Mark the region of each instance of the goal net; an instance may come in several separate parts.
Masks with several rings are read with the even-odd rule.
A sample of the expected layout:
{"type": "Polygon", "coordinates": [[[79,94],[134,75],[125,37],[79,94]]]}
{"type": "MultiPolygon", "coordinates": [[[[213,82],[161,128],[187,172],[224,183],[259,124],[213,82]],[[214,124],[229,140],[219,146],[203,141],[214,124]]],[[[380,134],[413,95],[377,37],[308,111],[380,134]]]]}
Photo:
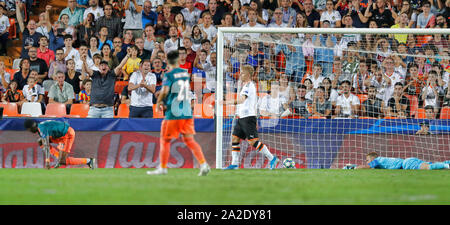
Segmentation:
{"type": "MultiPolygon", "coordinates": [[[[294,159],[297,168],[341,168],[347,164],[364,164],[367,152],[377,152],[380,156],[405,158],[414,157],[427,161],[442,161],[450,159],[448,114],[450,97],[448,82],[450,73],[448,39],[449,29],[378,29],[314,28],[219,28],[217,48],[217,84],[215,99],[235,99],[241,90],[240,70],[243,65],[252,65],[255,71],[251,79],[257,87],[258,97],[257,111],[259,139],[272,153],[282,160],[288,157],[294,159]]],[[[216,131],[216,168],[223,168],[231,164],[231,138],[235,122],[238,118],[235,114],[236,106],[215,104],[216,131]]],[[[268,168],[269,161],[245,141],[240,142],[240,168],[268,168]]]]}

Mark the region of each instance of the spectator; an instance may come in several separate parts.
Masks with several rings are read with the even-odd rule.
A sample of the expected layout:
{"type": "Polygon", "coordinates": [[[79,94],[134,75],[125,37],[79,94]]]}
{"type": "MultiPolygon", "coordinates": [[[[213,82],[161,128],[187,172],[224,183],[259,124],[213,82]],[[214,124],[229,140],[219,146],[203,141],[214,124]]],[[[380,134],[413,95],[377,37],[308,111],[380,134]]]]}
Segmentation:
{"type": "MultiPolygon", "coordinates": [[[[255,28],[261,27],[265,27],[265,26],[257,22],[257,14],[255,10],[251,9],[249,9],[248,12],[248,23],[243,24],[241,27],[250,28],[256,27],[255,28]]],[[[261,34],[255,33],[250,33],[252,34],[247,34],[253,39],[258,39],[260,35],[261,34]]],[[[213,0],[211,1],[216,1],[214,0],[213,0]]]]}
{"type": "Polygon", "coordinates": [[[306,87],[306,93],[305,98],[311,101],[313,101],[315,89],[314,90],[314,85],[311,79],[307,78],[306,78],[303,83],[306,87]]]}
{"type": "Polygon", "coordinates": [[[367,23],[369,19],[364,15],[365,13],[365,9],[360,7],[362,6],[361,5],[359,0],[351,0],[352,10],[350,13],[350,16],[353,22],[352,26],[358,28],[367,28],[367,23]]]}
{"type": "Polygon", "coordinates": [[[116,56],[119,61],[120,61],[125,57],[126,53],[126,48],[123,48],[122,46],[122,42],[121,38],[117,37],[116,36],[113,40],[114,51],[113,52],[113,56],[116,56]]]}
{"type": "Polygon", "coordinates": [[[70,108],[73,103],[75,96],[74,91],[72,85],[66,82],[65,81],[65,74],[61,72],[57,72],[56,75],[56,81],[50,88],[48,95],[49,101],[48,99],[49,104],[52,103],[62,103],[66,105],[66,111],[68,115],[70,112],[70,108]]]}
{"type": "MultiPolygon", "coordinates": [[[[241,3],[240,0],[233,0],[230,15],[232,20],[232,24],[229,26],[235,26],[239,27],[247,21],[249,20],[248,15],[248,11],[247,14],[247,18],[245,18],[245,15],[242,15],[241,12],[244,12],[244,8],[241,7],[241,3]]],[[[257,17],[256,22],[260,23],[259,22],[257,17]]],[[[225,16],[226,12],[224,15],[225,16]]],[[[253,8],[252,10],[254,10],[253,8]]]]}
{"type": "Polygon", "coordinates": [[[325,94],[324,92],[325,99],[329,100],[331,103],[334,108],[338,95],[339,96],[338,92],[336,89],[332,88],[332,82],[330,78],[324,78],[321,85],[322,87],[323,85],[325,94]]]}
{"type": "MultiPolygon", "coordinates": [[[[101,52],[99,48],[99,41],[98,37],[94,36],[93,36],[89,39],[88,58],[91,59],[96,54],[100,54],[101,52]]],[[[81,49],[81,46],[80,47],[81,49]]]]}
{"type": "MultiPolygon", "coordinates": [[[[428,42],[429,45],[433,45],[434,46],[438,49],[443,50],[448,50],[450,46],[449,40],[444,38],[442,34],[434,34],[432,39],[428,42]]],[[[438,27],[437,25],[436,28],[438,27]]]]}
{"type": "MultiPolygon", "coordinates": [[[[217,30],[212,22],[212,18],[210,13],[203,13],[202,15],[202,19],[203,23],[199,25],[199,28],[203,30],[206,34],[208,36],[204,37],[210,41],[210,43],[215,43],[212,45],[215,45],[217,37],[217,30]]],[[[215,0],[210,0],[210,2],[213,1],[217,1],[215,0]]],[[[254,12],[255,14],[256,17],[256,12],[254,12]]]]}
{"type": "Polygon", "coordinates": [[[86,60],[87,56],[83,55],[82,59],[83,63],[83,72],[85,71],[92,80],[92,88],[90,102],[90,109],[88,113],[88,118],[114,118],[114,111],[113,107],[114,103],[114,89],[115,85],[116,77],[127,61],[129,57],[128,53],[118,66],[114,70],[110,70],[107,61],[101,61],[99,71],[94,71],[87,66],[86,60]]]}
{"type": "Polygon", "coordinates": [[[71,35],[65,35],[64,38],[64,43],[65,47],[63,48],[64,52],[64,57],[66,61],[69,59],[73,59],[78,60],[80,57],[80,55],[78,51],[72,46],[73,42],[72,37],[71,35]]]}
{"type": "Polygon", "coordinates": [[[43,88],[38,83],[37,85],[37,80],[33,77],[29,77],[27,81],[27,85],[25,85],[22,92],[23,94],[24,99],[22,101],[21,105],[25,102],[36,102],[41,104],[42,113],[43,112],[45,112],[45,107],[44,98],[45,92],[43,88]]]}
{"type": "MultiPolygon", "coordinates": [[[[75,63],[75,70],[81,73],[83,61],[82,62],[81,57],[82,55],[86,55],[88,56],[86,60],[88,65],[88,66],[92,67],[94,66],[94,62],[89,55],[89,50],[85,42],[82,42],[79,48],[79,53],[80,57],[74,59],[75,63]]],[[[100,50],[99,52],[95,52],[94,55],[99,54],[101,54],[100,50]]]]}
{"type": "Polygon", "coordinates": [[[67,67],[67,71],[65,74],[65,82],[69,83],[73,88],[73,91],[75,95],[78,95],[80,93],[80,89],[81,81],[85,79],[84,74],[83,75],[79,72],[75,70],[75,61],[71,59],[70,58],[67,62],[66,60],[67,67]]]}
{"type": "Polygon", "coordinates": [[[42,84],[43,80],[47,78],[48,72],[48,68],[46,63],[44,60],[37,57],[37,48],[35,47],[31,47],[29,50],[29,54],[30,70],[35,70],[38,72],[38,76],[37,79],[38,83],[42,84]]]}
{"type": "Polygon", "coordinates": [[[309,27],[319,27],[320,23],[320,14],[314,9],[312,0],[304,0],[303,3],[304,7],[304,11],[306,16],[309,27]]]}
{"type": "Polygon", "coordinates": [[[313,65],[312,74],[305,74],[305,79],[309,79],[312,83],[312,85],[314,89],[318,88],[321,84],[323,80],[326,77],[322,76],[322,66],[318,63],[316,63],[313,65]]]}
{"type": "Polygon", "coordinates": [[[58,24],[58,32],[60,32],[64,35],[69,34],[69,35],[73,35],[74,33],[74,26],[70,26],[69,23],[69,16],[65,14],[64,13],[61,17],[61,20],[56,21],[55,24],[58,24]]]}
{"type": "Polygon", "coordinates": [[[426,1],[425,0],[422,4],[422,10],[423,12],[418,15],[417,20],[417,28],[434,28],[435,24],[435,16],[432,12],[431,14],[431,6],[430,2],[426,1]]]}
{"type": "Polygon", "coordinates": [[[377,118],[382,118],[384,114],[384,107],[385,103],[379,98],[377,98],[377,88],[374,86],[369,86],[368,89],[368,96],[367,100],[364,101],[362,105],[362,116],[377,118]]]}
{"type": "Polygon", "coordinates": [[[436,115],[437,115],[435,108],[432,106],[426,106],[424,107],[425,111],[425,118],[430,120],[431,119],[436,119],[436,115]]]}
{"type": "Polygon", "coordinates": [[[158,14],[153,10],[152,9],[152,2],[149,0],[147,1],[145,1],[144,4],[142,14],[142,20],[143,30],[148,25],[154,28],[157,23],[158,14]]]}
{"type": "Polygon", "coordinates": [[[185,50],[186,48],[187,56],[186,60],[192,64],[194,63],[195,59],[197,54],[195,53],[197,52],[192,49],[192,40],[190,38],[186,37],[183,39],[183,43],[185,50]]]}
{"type": "Polygon", "coordinates": [[[1,0],[3,1],[0,1],[5,10],[5,15],[8,17],[12,17],[16,16],[16,12],[20,12],[22,17],[23,19],[23,16],[26,5],[25,6],[26,0],[13,1],[9,0],[1,0]]]}
{"type": "Polygon", "coordinates": [[[101,49],[101,56],[104,61],[108,62],[108,66],[111,68],[115,68],[118,64],[119,66],[119,62],[116,56],[114,56],[112,51],[110,45],[103,45],[101,49]]]}
{"type": "Polygon", "coordinates": [[[82,85],[84,88],[85,89],[81,90],[78,96],[78,101],[83,104],[89,104],[90,102],[90,96],[91,92],[92,80],[90,79],[85,79],[82,81],[82,85]]]}
{"type": "MultiPolygon", "coordinates": [[[[333,49],[337,42],[337,40],[335,36],[331,34],[327,34],[318,34],[312,37],[312,41],[315,47],[314,52],[314,62],[320,64],[322,69],[322,77],[330,77],[332,73],[333,67],[333,49]]],[[[329,22],[324,20],[323,25],[324,29],[329,27],[329,22]]]]}
{"type": "Polygon", "coordinates": [[[360,102],[357,96],[353,95],[350,91],[351,85],[350,81],[346,80],[343,80],[340,85],[342,89],[342,94],[337,98],[336,102],[335,117],[333,118],[357,118],[359,111],[360,102]]]}
{"type": "Polygon", "coordinates": [[[100,17],[104,16],[104,13],[103,8],[98,5],[98,0],[88,0],[89,2],[89,7],[84,10],[83,17],[83,21],[84,21],[89,13],[92,13],[94,16],[94,21],[97,21],[100,17]]]}
{"type": "Polygon", "coordinates": [[[127,104],[128,107],[130,107],[131,99],[131,91],[128,90],[128,85],[125,85],[123,89],[120,96],[120,104],[127,104]]]}
{"type": "Polygon", "coordinates": [[[323,86],[319,86],[315,92],[315,95],[312,106],[312,116],[323,117],[329,118],[331,116],[332,106],[331,102],[326,99],[325,96],[325,89],[323,86]]]}
{"type": "Polygon", "coordinates": [[[84,9],[82,8],[77,6],[77,1],[75,0],[68,0],[67,7],[62,10],[59,16],[58,20],[60,20],[63,14],[64,15],[68,15],[69,19],[69,20],[68,24],[71,26],[76,26],[82,23],[85,20],[83,19],[84,9]]]}
{"type": "Polygon", "coordinates": [[[178,37],[177,33],[177,29],[175,26],[171,26],[169,32],[169,36],[170,38],[165,41],[164,44],[164,50],[166,54],[171,51],[177,50],[178,48],[183,46],[183,42],[181,38],[178,37]]]}
{"type": "MultiPolygon", "coordinates": [[[[40,36],[42,36],[40,33],[36,32],[36,24],[35,20],[31,19],[28,22],[26,27],[25,28],[24,23],[22,15],[18,10],[16,13],[17,21],[19,25],[20,31],[22,34],[22,49],[20,58],[28,58],[28,50],[32,47],[38,47],[38,44],[40,36]]],[[[17,0],[16,5],[19,4],[17,0]]]]}
{"type": "Polygon", "coordinates": [[[443,14],[437,14],[436,17],[436,27],[439,26],[439,28],[448,28],[448,25],[447,20],[443,14]]]}
{"type": "Polygon", "coordinates": [[[391,47],[388,40],[386,38],[382,37],[378,39],[376,45],[375,44],[376,49],[374,49],[376,52],[376,60],[377,60],[379,65],[381,65],[385,59],[386,58],[390,56],[391,56],[392,52],[391,47]]]}
{"type": "Polygon", "coordinates": [[[54,51],[50,50],[48,47],[49,39],[45,36],[41,36],[39,40],[39,47],[37,50],[37,57],[45,61],[45,62],[48,68],[49,64],[55,60],[55,55],[54,51]]]}
{"type": "Polygon", "coordinates": [[[196,51],[200,49],[202,40],[204,40],[207,36],[207,35],[198,25],[194,25],[192,29],[191,38],[192,42],[193,42],[192,48],[195,52],[196,51]]]}
{"type": "Polygon", "coordinates": [[[279,93],[279,81],[275,81],[271,83],[271,88],[269,94],[264,96],[264,97],[259,99],[258,103],[258,107],[259,113],[261,116],[274,118],[280,117],[284,110],[283,107],[284,104],[287,103],[284,98],[280,98],[279,93]]]}
{"type": "Polygon", "coordinates": [[[194,6],[194,0],[186,0],[185,7],[185,8],[181,10],[181,12],[183,15],[186,21],[186,25],[190,27],[192,27],[196,24],[197,24],[199,19],[200,19],[201,10],[200,10],[194,6]]]}
{"type": "Polygon", "coordinates": [[[93,69],[91,70],[98,71],[100,70],[100,64],[102,61],[102,56],[100,54],[96,54],[92,57],[94,58],[92,59],[94,64],[93,65],[91,68],[93,69]]]}
{"type": "Polygon", "coordinates": [[[107,39],[108,35],[108,27],[104,27],[106,26],[102,27],[101,27],[99,32],[98,39],[98,50],[100,50],[101,49],[103,45],[107,44],[110,45],[111,49],[113,46],[113,44],[111,40],[107,39]]]}
{"type": "Polygon", "coordinates": [[[135,44],[138,49],[138,57],[142,60],[150,59],[151,57],[151,52],[144,49],[144,39],[141,37],[139,37],[135,39],[135,44]]]}
{"type": "Polygon", "coordinates": [[[162,14],[161,12],[158,16],[158,18],[156,28],[156,33],[154,33],[158,36],[165,36],[169,33],[169,29],[172,23],[173,24],[174,22],[175,14],[171,13],[171,8],[170,3],[165,3],[163,6],[162,14]]]}
{"type": "MultiPolygon", "coordinates": [[[[153,26],[151,24],[147,24],[144,29],[144,50],[149,51],[151,56],[151,53],[154,49],[155,48],[156,38],[154,34],[155,30],[153,26]]],[[[148,2],[147,0],[146,2],[148,2]]]]}
{"type": "Polygon", "coordinates": [[[302,45],[300,45],[300,39],[296,36],[289,34],[282,34],[282,44],[276,45],[275,50],[275,54],[278,55],[281,50],[286,57],[286,64],[285,73],[290,76],[290,80],[294,82],[300,83],[306,71],[305,57],[303,56],[304,49],[302,45]]]}
{"type": "MultiPolygon", "coordinates": [[[[291,7],[292,5],[292,1],[290,0],[281,0],[281,4],[279,9],[282,11],[282,22],[288,27],[293,27],[295,23],[297,12],[291,7]]],[[[276,12],[276,9],[275,10],[276,12]]]]}
{"type": "Polygon", "coordinates": [[[9,84],[11,80],[11,74],[7,73],[5,69],[5,63],[4,61],[0,61],[0,92],[4,93],[8,87],[9,84]]]}
{"type": "Polygon", "coordinates": [[[352,80],[354,92],[357,94],[363,94],[367,93],[367,85],[366,80],[371,77],[369,70],[368,63],[370,66],[370,61],[367,60],[363,58],[359,59],[358,71],[353,75],[352,80]]]}
{"type": "Polygon", "coordinates": [[[66,72],[66,64],[64,58],[64,51],[62,48],[58,48],[60,49],[57,49],[55,55],[56,55],[55,60],[56,61],[51,62],[50,66],[49,67],[48,78],[52,78],[57,73],[55,72],[60,71],[64,73],[66,72]]]}
{"type": "MultiPolygon", "coordinates": [[[[262,8],[262,7],[259,0],[251,0],[248,7],[256,11],[257,15],[257,20],[260,24],[267,25],[269,21],[269,13],[267,9],[262,8]]],[[[294,23],[288,25],[290,26],[291,28],[294,23]]],[[[226,12],[224,15],[225,16],[226,12]]]]}
{"type": "Polygon", "coordinates": [[[404,95],[404,85],[400,82],[396,82],[394,86],[393,96],[389,99],[386,114],[386,116],[390,116],[395,117],[398,115],[398,112],[403,111],[407,114],[405,115],[410,115],[410,103],[409,99],[405,96],[404,95]]]}
{"type": "MultiPolygon", "coordinates": [[[[114,16],[113,11],[113,7],[111,4],[108,4],[104,5],[104,16],[100,17],[95,24],[95,29],[96,33],[99,33],[101,28],[103,27],[107,27],[108,29],[108,34],[106,38],[108,40],[112,40],[116,37],[121,37],[122,35],[122,26],[121,19],[118,17],[114,16]]],[[[84,39],[88,41],[88,38],[84,39]]]]}
{"type": "Polygon", "coordinates": [[[9,23],[9,18],[3,14],[6,12],[4,7],[0,5],[0,44],[1,46],[0,51],[0,55],[7,55],[7,44],[9,33],[10,24],[9,23]]]}
{"type": "MultiPolygon", "coordinates": [[[[267,25],[269,26],[267,27],[284,28],[289,26],[288,24],[283,22],[283,15],[282,8],[278,8],[276,9],[275,9],[273,18],[271,23],[267,25]]],[[[282,0],[282,2],[285,1],[287,0],[282,0]]]]}
{"type": "Polygon", "coordinates": [[[14,80],[16,80],[18,85],[17,88],[18,90],[22,90],[24,86],[25,85],[26,85],[30,72],[30,60],[26,58],[21,60],[19,66],[20,70],[14,74],[14,80]]]}
{"type": "MultiPolygon", "coordinates": [[[[339,12],[335,10],[334,9],[334,5],[332,0],[326,0],[326,10],[323,11],[320,18],[320,27],[324,27],[324,21],[328,21],[331,28],[337,28],[341,27],[341,16],[339,12]]],[[[359,8],[359,4],[357,4],[358,6],[359,8]]]]}
{"type": "Polygon", "coordinates": [[[11,81],[8,86],[8,88],[5,93],[2,97],[2,99],[1,99],[3,103],[16,103],[20,109],[20,107],[23,101],[24,97],[22,93],[23,92],[18,89],[18,82],[15,80],[11,80],[11,81]]]}
{"type": "Polygon", "coordinates": [[[300,84],[297,88],[296,93],[296,97],[294,101],[293,101],[289,104],[289,108],[285,110],[281,116],[281,117],[290,116],[288,115],[300,116],[304,118],[308,118],[311,114],[310,114],[309,110],[308,110],[312,103],[312,101],[305,98],[306,93],[306,89],[307,89],[305,85],[300,84]]]}
{"type": "Polygon", "coordinates": [[[125,23],[123,27],[124,30],[131,30],[133,35],[133,38],[142,37],[143,30],[142,17],[143,5],[143,1],[141,0],[125,0],[125,6],[124,4],[125,14],[125,23]]]}
{"type": "MultiPolygon", "coordinates": [[[[392,26],[390,27],[392,28],[409,28],[408,23],[408,16],[406,12],[404,12],[400,14],[398,21],[399,22],[392,26]]],[[[393,35],[392,35],[397,42],[402,43],[406,43],[408,35],[406,34],[395,34],[393,35]]]]}
{"type": "MultiPolygon", "coordinates": [[[[199,18],[203,18],[203,14],[207,12],[211,17],[212,22],[213,26],[216,26],[221,24],[221,20],[223,17],[224,12],[225,14],[225,7],[219,7],[218,4],[217,0],[208,0],[208,9],[202,12],[202,13],[199,18]]],[[[197,23],[201,24],[205,22],[200,21],[197,23]]]]}
{"type": "Polygon", "coordinates": [[[415,24],[417,20],[417,14],[415,10],[411,7],[411,3],[408,1],[403,1],[402,4],[402,6],[397,15],[393,14],[392,14],[396,21],[398,20],[402,13],[406,13],[408,20],[408,27],[413,28],[415,28],[415,24]]]}
{"type": "Polygon", "coordinates": [[[130,48],[129,55],[130,55],[126,62],[122,68],[122,77],[124,81],[127,81],[132,73],[138,70],[140,66],[141,59],[137,57],[139,50],[137,46],[135,45],[134,45],[130,48]]]}
{"type": "Polygon", "coordinates": [[[346,77],[346,80],[352,81],[355,74],[357,73],[359,65],[359,62],[358,57],[359,59],[358,51],[356,45],[356,43],[350,42],[347,48],[344,52],[344,59],[342,63],[342,68],[343,72],[346,77]]]}
{"type": "Polygon", "coordinates": [[[436,71],[432,70],[428,75],[427,83],[426,84],[421,93],[421,98],[423,102],[423,106],[424,108],[427,106],[431,106],[434,108],[434,112],[437,113],[439,112],[439,108],[440,104],[439,99],[440,96],[444,95],[444,90],[438,85],[437,78],[438,75],[436,71]]]}
{"type": "Polygon", "coordinates": [[[187,53],[186,48],[182,47],[180,47],[178,48],[179,58],[179,64],[180,68],[187,69],[189,74],[193,74],[192,73],[193,66],[192,63],[188,62],[187,59],[187,53]]]}
{"type": "Polygon", "coordinates": [[[378,27],[386,27],[384,26],[391,27],[395,22],[394,18],[392,15],[392,8],[390,5],[386,6],[386,0],[376,0],[376,4],[372,4],[372,0],[369,0],[368,5],[368,6],[364,15],[366,17],[370,19],[370,20],[374,20],[377,23],[378,27]]]}
{"type": "Polygon", "coordinates": [[[131,74],[129,85],[128,83],[128,91],[131,91],[130,106],[130,111],[129,118],[153,118],[153,95],[155,92],[156,81],[156,77],[151,71],[150,60],[143,60],[140,65],[140,69],[131,74]]]}
{"type": "Polygon", "coordinates": [[[165,71],[162,67],[163,63],[162,59],[158,58],[156,58],[152,60],[152,73],[155,74],[156,78],[156,91],[154,95],[155,99],[156,98],[159,96],[159,92],[162,87],[162,80],[164,76],[165,71]]]}

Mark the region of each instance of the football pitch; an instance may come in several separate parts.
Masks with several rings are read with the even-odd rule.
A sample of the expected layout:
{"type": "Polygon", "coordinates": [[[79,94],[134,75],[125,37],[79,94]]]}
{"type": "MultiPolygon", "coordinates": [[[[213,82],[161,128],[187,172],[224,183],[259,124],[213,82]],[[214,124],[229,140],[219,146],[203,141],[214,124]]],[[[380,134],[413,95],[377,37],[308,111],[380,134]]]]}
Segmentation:
{"type": "Polygon", "coordinates": [[[243,169],[232,171],[213,170],[207,177],[197,177],[198,169],[169,169],[169,174],[164,176],[150,176],[146,174],[147,169],[98,169],[94,170],[74,168],[70,169],[0,169],[0,204],[9,205],[57,205],[61,204],[74,205],[231,205],[313,205],[387,204],[391,205],[450,204],[450,170],[435,171],[391,170],[342,170],[320,169],[280,169],[272,171],[265,169],[243,169]]]}

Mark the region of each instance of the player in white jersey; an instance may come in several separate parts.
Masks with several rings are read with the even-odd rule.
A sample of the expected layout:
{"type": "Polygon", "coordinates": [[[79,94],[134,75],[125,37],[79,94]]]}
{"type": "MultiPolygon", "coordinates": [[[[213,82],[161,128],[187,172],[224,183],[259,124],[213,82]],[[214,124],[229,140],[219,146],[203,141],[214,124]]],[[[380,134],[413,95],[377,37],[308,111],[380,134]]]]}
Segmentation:
{"type": "Polygon", "coordinates": [[[255,83],[251,81],[251,77],[254,73],[254,68],[250,65],[245,65],[241,67],[240,74],[240,79],[243,86],[236,99],[224,101],[224,104],[237,104],[236,113],[238,118],[232,134],[232,162],[228,167],[224,168],[228,170],[233,169],[238,169],[240,160],[240,141],[247,139],[248,143],[266,156],[270,163],[270,169],[275,169],[279,160],[278,158],[270,153],[266,145],[259,141],[257,129],[257,120],[256,116],[257,104],[257,95],[255,83]]]}

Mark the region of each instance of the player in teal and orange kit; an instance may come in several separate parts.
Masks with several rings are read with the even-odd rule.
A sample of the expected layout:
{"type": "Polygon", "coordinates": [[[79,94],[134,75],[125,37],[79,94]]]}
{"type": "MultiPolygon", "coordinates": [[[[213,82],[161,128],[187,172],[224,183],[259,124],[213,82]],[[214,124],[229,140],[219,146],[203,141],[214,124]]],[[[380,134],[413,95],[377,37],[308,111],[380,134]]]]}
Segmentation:
{"type": "Polygon", "coordinates": [[[167,58],[168,63],[171,70],[165,73],[163,80],[163,87],[158,97],[156,108],[157,111],[164,110],[165,112],[165,117],[161,124],[160,147],[160,166],[156,170],[146,172],[150,175],[160,175],[167,174],[167,166],[170,154],[170,143],[173,138],[178,138],[181,133],[182,135],[182,140],[193,153],[200,165],[200,171],[199,176],[204,176],[208,174],[210,170],[210,168],[205,159],[201,148],[194,138],[195,133],[193,116],[192,115],[190,83],[190,76],[187,70],[179,67],[179,55],[177,50],[168,53],[167,58]]]}
{"type": "MultiPolygon", "coordinates": [[[[88,165],[90,169],[94,169],[95,165],[95,158],[76,158],[68,156],[71,151],[75,138],[75,132],[73,128],[68,124],[64,122],[51,120],[44,121],[39,123],[32,119],[27,119],[24,123],[25,128],[29,131],[33,133],[38,133],[40,137],[39,140],[39,145],[43,148],[46,141],[48,139],[50,143],[55,143],[59,145],[56,148],[50,145],[50,154],[54,156],[57,160],[55,167],[56,168],[62,165],[88,165]]],[[[45,161],[45,166],[50,170],[49,162],[49,158],[45,161]]]]}

